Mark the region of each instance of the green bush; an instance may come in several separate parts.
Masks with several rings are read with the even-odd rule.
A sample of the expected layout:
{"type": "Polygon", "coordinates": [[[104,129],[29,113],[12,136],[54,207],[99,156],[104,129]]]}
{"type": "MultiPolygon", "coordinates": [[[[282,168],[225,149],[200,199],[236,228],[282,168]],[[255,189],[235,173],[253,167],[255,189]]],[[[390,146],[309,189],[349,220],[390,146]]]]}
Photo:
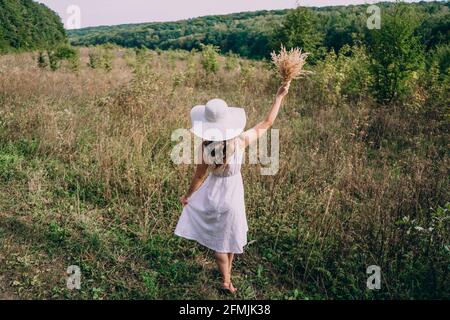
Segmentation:
{"type": "Polygon", "coordinates": [[[213,45],[203,45],[203,43],[201,47],[202,49],[202,58],[201,62],[204,69],[208,74],[215,73],[218,71],[219,67],[218,58],[219,54],[219,50],[220,51],[218,47],[213,45]]]}
{"type": "Polygon", "coordinates": [[[369,61],[363,45],[352,47],[345,45],[337,54],[333,51],[328,52],[323,60],[318,61],[314,69],[314,73],[311,79],[313,82],[313,91],[311,96],[315,97],[316,101],[322,104],[337,104],[345,99],[348,101],[359,101],[366,98],[371,79],[369,68],[369,61]]]}
{"type": "Polygon", "coordinates": [[[43,69],[47,68],[48,64],[44,54],[42,51],[39,51],[37,60],[38,66],[39,68],[43,69]]]}
{"type": "Polygon", "coordinates": [[[59,60],[68,60],[72,59],[78,55],[78,53],[77,49],[67,45],[62,45],[64,46],[60,46],[56,47],[54,55],[59,60]]]}
{"type": "MultiPolygon", "coordinates": [[[[51,70],[54,71],[58,70],[60,68],[63,61],[67,61],[69,69],[75,71],[79,71],[79,61],[80,57],[79,50],[69,45],[61,45],[47,50],[48,65],[49,65],[51,70]]],[[[46,68],[47,64],[44,56],[40,51],[38,59],[38,66],[41,68],[46,68]]]]}
{"type": "Polygon", "coordinates": [[[440,74],[445,75],[445,74],[449,74],[450,70],[450,44],[446,44],[444,45],[440,45],[434,48],[431,53],[431,59],[428,60],[431,61],[431,64],[434,63],[438,66],[440,74]]]}
{"type": "Polygon", "coordinates": [[[323,55],[323,51],[321,47],[323,43],[323,33],[319,31],[319,18],[317,13],[310,8],[302,7],[297,8],[289,11],[284,18],[282,25],[276,33],[274,44],[273,48],[279,49],[280,45],[284,45],[288,49],[298,47],[304,51],[310,53],[309,62],[313,63],[323,55]]]}
{"type": "Polygon", "coordinates": [[[112,70],[112,61],[114,57],[113,56],[111,49],[107,46],[98,46],[96,47],[91,49],[89,53],[89,59],[88,66],[93,69],[102,69],[108,72],[112,70]]]}
{"type": "Polygon", "coordinates": [[[226,56],[225,65],[225,69],[228,71],[232,71],[236,70],[239,66],[239,55],[236,54],[232,52],[229,52],[226,56]]]}
{"type": "Polygon", "coordinates": [[[380,29],[369,30],[367,34],[368,51],[371,62],[371,72],[373,76],[372,91],[374,96],[380,104],[387,104],[393,101],[399,101],[409,96],[412,90],[411,81],[414,77],[417,71],[422,68],[423,60],[423,49],[416,32],[420,19],[418,15],[412,11],[410,7],[402,4],[398,4],[388,10],[384,10],[382,16],[382,25],[380,29]]]}
{"type": "Polygon", "coordinates": [[[60,60],[58,59],[57,58],[54,51],[52,50],[47,50],[47,54],[50,68],[52,71],[55,71],[60,68],[60,60]]]}

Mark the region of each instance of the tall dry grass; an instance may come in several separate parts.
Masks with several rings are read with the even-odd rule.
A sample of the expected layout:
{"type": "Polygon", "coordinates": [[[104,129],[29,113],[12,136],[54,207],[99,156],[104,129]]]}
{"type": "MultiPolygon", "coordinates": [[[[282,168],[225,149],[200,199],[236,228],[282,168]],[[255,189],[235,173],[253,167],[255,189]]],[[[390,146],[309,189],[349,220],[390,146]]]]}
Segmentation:
{"type": "MultiPolygon", "coordinates": [[[[407,115],[401,107],[393,107],[384,113],[376,109],[370,98],[352,98],[328,89],[351,80],[335,75],[295,82],[275,126],[280,129],[280,169],[276,176],[261,176],[258,165],[243,168],[248,219],[250,226],[248,254],[242,257],[241,273],[258,279],[256,270],[262,269],[267,286],[250,281],[248,297],[318,297],[335,298],[416,297],[448,294],[443,285],[448,276],[442,269],[445,255],[440,252],[448,234],[444,218],[435,216],[430,207],[444,206],[448,196],[448,155],[439,151],[443,146],[412,131],[415,115],[407,115]],[[365,268],[372,264],[382,266],[385,290],[380,293],[365,291],[365,268]],[[416,226],[428,228],[434,223],[434,230],[418,235],[416,226]],[[414,286],[404,281],[417,281],[414,286]]],[[[117,51],[112,72],[82,68],[78,74],[63,69],[56,72],[38,69],[31,54],[0,56],[1,145],[36,142],[29,157],[38,163],[30,167],[23,161],[16,170],[29,172],[24,178],[40,209],[32,210],[36,223],[45,225],[55,220],[76,238],[80,227],[99,239],[103,250],[116,262],[128,259],[127,267],[107,276],[105,296],[109,296],[121,277],[129,280],[128,294],[136,296],[143,290],[139,273],[146,268],[138,249],[131,251],[121,242],[122,236],[145,243],[155,238],[170,239],[181,210],[177,199],[187,188],[192,170],[191,166],[176,166],[170,161],[171,134],[174,129],[189,127],[189,111],[192,106],[217,96],[247,111],[249,124],[255,124],[268,110],[279,83],[265,63],[244,61],[233,69],[223,67],[217,74],[208,74],[202,70],[199,55],[182,52],[149,52],[142,63],[136,62],[134,51],[117,51]]],[[[88,261],[97,268],[92,278],[107,269],[99,263],[102,258],[83,251],[81,260],[88,261]]],[[[315,74],[319,75],[337,65],[319,64],[315,74]]],[[[156,297],[174,297],[160,288],[156,297]]],[[[83,67],[87,62],[87,48],[82,51],[83,67]]],[[[192,244],[183,242],[176,244],[187,250],[192,244]]],[[[13,186],[11,178],[2,184],[13,186]]],[[[15,203],[25,201],[16,197],[15,203]]]]}

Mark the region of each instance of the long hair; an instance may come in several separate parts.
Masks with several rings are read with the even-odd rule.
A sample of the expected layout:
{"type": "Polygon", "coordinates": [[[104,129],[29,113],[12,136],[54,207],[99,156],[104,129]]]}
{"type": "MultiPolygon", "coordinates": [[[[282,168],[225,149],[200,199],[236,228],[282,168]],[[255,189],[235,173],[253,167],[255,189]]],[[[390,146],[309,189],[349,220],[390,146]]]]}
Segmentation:
{"type": "Polygon", "coordinates": [[[216,141],[210,141],[206,140],[202,142],[204,152],[203,153],[203,157],[206,157],[207,162],[209,165],[210,169],[216,172],[224,170],[228,167],[227,161],[227,157],[235,151],[230,142],[234,140],[230,140],[216,141]]]}

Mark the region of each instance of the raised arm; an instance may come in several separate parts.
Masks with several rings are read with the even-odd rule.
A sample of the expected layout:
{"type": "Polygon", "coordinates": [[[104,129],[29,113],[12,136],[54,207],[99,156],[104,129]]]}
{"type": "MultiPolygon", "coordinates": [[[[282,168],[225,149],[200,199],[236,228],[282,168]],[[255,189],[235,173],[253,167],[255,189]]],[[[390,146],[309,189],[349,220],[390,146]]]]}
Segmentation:
{"type": "Polygon", "coordinates": [[[283,99],[287,95],[289,90],[290,82],[286,84],[282,85],[279,89],[277,93],[274,101],[271,108],[266,116],[263,121],[262,121],[257,124],[252,128],[244,132],[241,137],[245,146],[246,147],[255,142],[270,128],[272,127],[278,115],[283,99]]]}

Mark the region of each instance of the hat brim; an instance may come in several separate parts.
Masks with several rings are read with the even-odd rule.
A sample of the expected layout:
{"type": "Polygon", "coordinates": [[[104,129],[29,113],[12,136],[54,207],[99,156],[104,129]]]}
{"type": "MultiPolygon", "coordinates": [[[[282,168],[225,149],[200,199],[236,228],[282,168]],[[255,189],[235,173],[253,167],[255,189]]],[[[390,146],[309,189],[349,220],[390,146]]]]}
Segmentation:
{"type": "Polygon", "coordinates": [[[202,105],[197,106],[193,107],[190,114],[192,123],[192,127],[190,131],[202,139],[210,141],[222,141],[231,139],[239,135],[244,131],[246,124],[246,114],[244,108],[228,107],[228,113],[226,117],[217,122],[210,122],[205,117],[205,110],[206,106],[202,105]]]}

